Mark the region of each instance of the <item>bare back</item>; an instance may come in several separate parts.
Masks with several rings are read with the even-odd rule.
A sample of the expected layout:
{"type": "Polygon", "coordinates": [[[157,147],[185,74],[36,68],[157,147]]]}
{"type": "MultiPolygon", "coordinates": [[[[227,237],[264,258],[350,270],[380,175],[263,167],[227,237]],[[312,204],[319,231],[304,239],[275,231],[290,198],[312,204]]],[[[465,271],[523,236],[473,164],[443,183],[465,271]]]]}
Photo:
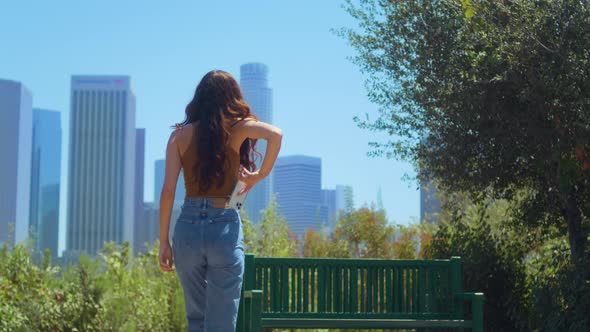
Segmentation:
{"type": "Polygon", "coordinates": [[[244,123],[249,121],[235,121],[231,123],[226,122],[225,126],[228,133],[228,140],[226,150],[226,161],[224,166],[225,176],[221,186],[213,185],[210,189],[205,192],[199,190],[198,179],[197,174],[194,174],[194,167],[197,162],[196,143],[194,139],[194,131],[198,129],[196,124],[189,124],[179,129],[177,135],[177,144],[179,151],[181,164],[184,171],[185,187],[187,197],[220,197],[227,198],[231,193],[237,181],[240,163],[239,151],[242,143],[247,137],[247,131],[244,123]]]}

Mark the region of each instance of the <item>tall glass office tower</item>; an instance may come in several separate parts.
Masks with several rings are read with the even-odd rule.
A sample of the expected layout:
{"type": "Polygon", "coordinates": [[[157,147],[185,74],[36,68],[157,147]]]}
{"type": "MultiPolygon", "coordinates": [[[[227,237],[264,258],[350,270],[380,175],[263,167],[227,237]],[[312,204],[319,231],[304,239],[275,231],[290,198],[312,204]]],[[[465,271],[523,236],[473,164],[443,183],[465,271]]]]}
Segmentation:
{"type": "MultiPolygon", "coordinates": [[[[253,113],[263,122],[272,123],[272,91],[268,86],[268,69],[266,65],[259,63],[248,63],[240,66],[240,85],[246,100],[250,106],[253,113]]],[[[267,177],[258,183],[254,188],[249,191],[244,208],[250,220],[255,223],[261,221],[261,215],[260,211],[266,209],[270,201],[273,185],[274,171],[267,177]]],[[[262,140],[258,140],[256,145],[257,149],[262,155],[262,159],[257,161],[257,168],[260,168],[266,149],[266,141],[262,140]]]]}
{"type": "Polygon", "coordinates": [[[145,249],[144,244],[147,240],[147,227],[144,208],[144,182],[145,160],[145,129],[143,128],[136,129],[135,146],[135,151],[136,155],[135,160],[135,185],[134,198],[135,196],[134,205],[134,229],[133,233],[134,245],[134,252],[138,253],[145,249]]]}
{"type": "Polygon", "coordinates": [[[333,231],[336,221],[336,189],[321,189],[321,220],[330,231],[333,231]]]}
{"type": "Polygon", "coordinates": [[[336,185],[335,192],[335,206],[337,214],[341,212],[350,212],[354,207],[354,201],[353,188],[349,185],[336,185]]]}
{"type": "Polygon", "coordinates": [[[322,189],[321,194],[321,220],[330,232],[334,230],[343,213],[351,212],[351,210],[354,206],[353,195],[353,190],[351,186],[345,185],[336,185],[336,189],[322,189]]]}
{"type": "Polygon", "coordinates": [[[317,230],[322,226],[321,213],[321,158],[299,155],[292,156],[282,157],[278,158],[275,164],[275,182],[274,191],[276,194],[279,211],[286,219],[290,229],[293,234],[300,236],[309,228],[313,228],[317,230]]]}
{"type": "Polygon", "coordinates": [[[61,153],[61,140],[62,136],[61,119],[61,114],[55,111],[35,108],[33,112],[32,152],[30,214],[30,228],[37,234],[36,249],[41,252],[49,248],[53,257],[58,257],[59,211],[60,197],[61,153]]]}
{"type": "Polygon", "coordinates": [[[0,165],[0,245],[5,242],[11,244],[25,240],[28,233],[30,206],[30,196],[32,133],[32,96],[30,91],[20,82],[5,80],[0,80],[0,154],[2,158],[0,165]]]}
{"type": "Polygon", "coordinates": [[[71,112],[69,152],[67,230],[66,246],[68,253],[74,255],[82,251],[93,255],[102,247],[105,241],[113,241],[117,243],[128,241],[133,245],[135,161],[135,97],[131,89],[129,76],[73,76],[71,80],[71,112]]]}

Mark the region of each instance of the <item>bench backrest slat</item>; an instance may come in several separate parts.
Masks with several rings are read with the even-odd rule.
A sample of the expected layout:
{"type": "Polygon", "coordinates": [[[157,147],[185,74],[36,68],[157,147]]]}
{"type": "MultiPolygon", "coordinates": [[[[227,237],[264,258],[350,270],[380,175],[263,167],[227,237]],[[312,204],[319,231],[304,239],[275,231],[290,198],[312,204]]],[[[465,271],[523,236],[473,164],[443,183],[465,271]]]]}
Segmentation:
{"type": "Polygon", "coordinates": [[[263,312],[276,314],[305,313],[309,314],[372,315],[392,315],[406,317],[421,315],[442,315],[446,317],[455,314],[452,295],[456,290],[457,278],[453,275],[452,260],[413,261],[399,260],[339,259],[263,258],[255,258],[254,263],[255,271],[249,275],[255,278],[254,288],[263,290],[263,312]]]}

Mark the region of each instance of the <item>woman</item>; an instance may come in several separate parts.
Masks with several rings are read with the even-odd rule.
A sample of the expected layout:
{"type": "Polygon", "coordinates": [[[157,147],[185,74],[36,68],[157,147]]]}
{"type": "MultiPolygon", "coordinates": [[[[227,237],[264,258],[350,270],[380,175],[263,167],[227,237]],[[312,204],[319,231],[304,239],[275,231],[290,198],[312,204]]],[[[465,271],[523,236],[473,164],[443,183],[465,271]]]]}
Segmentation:
{"type": "Polygon", "coordinates": [[[160,247],[159,258],[161,270],[169,272],[173,270],[173,262],[183,290],[189,331],[209,331],[214,332],[235,331],[244,266],[243,232],[239,213],[226,205],[238,179],[246,183],[244,193],[270,173],[280,149],[282,133],[279,128],[257,120],[244,100],[240,89],[234,78],[225,71],[214,70],[205,75],[197,87],[194,97],[186,108],[186,118],[171,135],[167,146],[166,155],[165,177],[160,200],[160,247]],[[186,197],[175,227],[171,246],[169,242],[169,227],[177,181],[181,168],[184,173],[186,197]],[[251,157],[256,154],[260,155],[255,149],[256,139],[264,139],[268,141],[265,156],[259,171],[251,157]]]}

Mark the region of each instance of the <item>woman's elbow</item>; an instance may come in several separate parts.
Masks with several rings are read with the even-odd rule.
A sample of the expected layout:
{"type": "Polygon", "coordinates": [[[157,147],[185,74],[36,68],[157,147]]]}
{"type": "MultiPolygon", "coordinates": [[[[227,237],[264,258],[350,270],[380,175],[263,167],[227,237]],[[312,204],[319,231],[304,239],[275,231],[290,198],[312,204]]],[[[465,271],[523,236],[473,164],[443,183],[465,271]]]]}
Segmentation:
{"type": "Polygon", "coordinates": [[[280,128],[276,128],[274,131],[273,129],[272,138],[280,142],[282,140],[283,134],[282,130],[280,128]]]}

